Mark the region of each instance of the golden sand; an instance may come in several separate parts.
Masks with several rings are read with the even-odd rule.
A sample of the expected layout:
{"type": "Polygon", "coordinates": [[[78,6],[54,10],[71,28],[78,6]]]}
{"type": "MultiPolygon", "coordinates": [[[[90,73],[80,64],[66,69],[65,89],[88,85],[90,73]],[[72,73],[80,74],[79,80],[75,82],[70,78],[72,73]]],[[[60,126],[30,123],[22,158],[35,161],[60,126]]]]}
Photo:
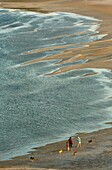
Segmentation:
{"type": "MultiPolygon", "coordinates": [[[[58,11],[71,12],[78,13],[84,15],[98,18],[100,21],[100,25],[101,25],[99,29],[100,33],[103,34],[107,35],[101,40],[91,43],[89,43],[87,47],[81,48],[74,48],[68,50],[64,50],[59,54],[54,55],[39,59],[32,60],[24,63],[21,63],[21,66],[25,66],[31,64],[32,64],[43,61],[57,59],[57,64],[60,64],[60,66],[59,70],[52,73],[50,74],[58,74],[72,70],[76,69],[93,68],[99,68],[112,69],[112,1],[110,0],[105,0],[101,1],[97,0],[67,0],[41,0],[43,1],[37,0],[33,0],[32,2],[29,0],[19,0],[21,1],[13,0],[0,0],[1,4],[0,3],[0,7],[16,9],[21,9],[34,11],[39,12],[54,12],[58,11]],[[80,59],[87,61],[81,64],[75,64],[71,66],[66,66],[61,67],[61,64],[65,63],[70,62],[77,61],[80,59]]],[[[51,47],[38,50],[36,49],[27,53],[27,54],[36,53],[43,51],[52,50],[58,48],[58,46],[54,46],[56,47],[51,47]]],[[[66,46],[59,47],[62,48],[66,48],[70,46],[68,45],[66,46]]],[[[75,46],[75,44],[72,45],[75,46]]]]}

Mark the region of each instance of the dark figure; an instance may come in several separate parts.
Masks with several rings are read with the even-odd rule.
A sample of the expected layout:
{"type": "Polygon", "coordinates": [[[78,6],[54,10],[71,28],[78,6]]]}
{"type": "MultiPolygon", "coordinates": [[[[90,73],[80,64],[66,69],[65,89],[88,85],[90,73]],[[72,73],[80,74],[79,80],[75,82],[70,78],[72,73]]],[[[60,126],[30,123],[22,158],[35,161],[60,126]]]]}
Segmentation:
{"type": "Polygon", "coordinates": [[[91,144],[92,143],[92,139],[90,139],[87,141],[91,144]]]}
{"type": "Polygon", "coordinates": [[[69,142],[69,146],[70,150],[71,150],[73,143],[71,136],[68,141],[69,142]]]}
{"type": "Polygon", "coordinates": [[[31,161],[33,162],[34,161],[34,157],[30,157],[31,161]]]}

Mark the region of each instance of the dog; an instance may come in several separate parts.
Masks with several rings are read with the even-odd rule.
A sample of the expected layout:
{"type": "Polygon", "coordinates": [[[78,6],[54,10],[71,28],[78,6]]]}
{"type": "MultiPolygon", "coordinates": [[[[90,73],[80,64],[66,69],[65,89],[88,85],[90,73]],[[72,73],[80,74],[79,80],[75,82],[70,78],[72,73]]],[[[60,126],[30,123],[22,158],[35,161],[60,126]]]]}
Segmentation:
{"type": "Polygon", "coordinates": [[[76,153],[78,152],[74,151],[73,156],[76,156],[76,153]]]}
{"type": "Polygon", "coordinates": [[[88,142],[89,143],[91,144],[92,143],[92,139],[89,139],[88,142]]]}
{"type": "Polygon", "coordinates": [[[35,158],[31,156],[30,158],[32,162],[36,159],[35,158]]]}

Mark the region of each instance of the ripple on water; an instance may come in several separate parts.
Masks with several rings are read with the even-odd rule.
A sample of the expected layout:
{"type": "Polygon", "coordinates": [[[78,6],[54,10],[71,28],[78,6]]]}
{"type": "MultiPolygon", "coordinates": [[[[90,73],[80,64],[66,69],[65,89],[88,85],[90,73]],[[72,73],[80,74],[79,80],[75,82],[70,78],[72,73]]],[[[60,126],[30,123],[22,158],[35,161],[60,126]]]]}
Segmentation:
{"type": "Polygon", "coordinates": [[[9,10],[1,9],[0,12],[0,75],[1,79],[0,84],[1,95],[0,96],[0,142],[2,157],[1,159],[7,159],[14,156],[24,154],[32,148],[34,147],[43,145],[47,143],[65,139],[69,136],[74,134],[79,131],[91,131],[107,126],[100,123],[104,121],[109,120],[111,103],[107,101],[111,96],[111,72],[109,71],[99,69],[99,70],[88,69],[72,70],[68,69],[68,71],[60,73],[56,75],[48,75],[51,73],[70,67],[87,62],[84,55],[82,55],[81,50],[88,50],[88,42],[93,42],[100,39],[105,35],[98,34],[98,29],[100,21],[94,18],[83,16],[77,14],[60,12],[56,13],[43,14],[30,12],[22,12],[18,10],[9,10]],[[102,102],[104,107],[105,111],[102,108],[102,102]],[[108,112],[108,115],[103,112],[108,112]]]}

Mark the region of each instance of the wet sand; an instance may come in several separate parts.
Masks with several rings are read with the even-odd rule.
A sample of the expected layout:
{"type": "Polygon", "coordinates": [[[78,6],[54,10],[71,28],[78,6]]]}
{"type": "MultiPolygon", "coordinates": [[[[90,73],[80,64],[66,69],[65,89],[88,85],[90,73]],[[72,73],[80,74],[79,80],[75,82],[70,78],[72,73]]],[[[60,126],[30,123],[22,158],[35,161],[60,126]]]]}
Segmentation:
{"type": "Polygon", "coordinates": [[[15,170],[19,169],[23,170],[32,169],[41,169],[39,170],[47,169],[51,170],[52,169],[63,169],[69,170],[73,169],[78,170],[111,170],[112,166],[112,160],[111,162],[112,154],[112,129],[110,128],[91,133],[80,133],[76,136],[72,138],[74,143],[73,146],[72,151],[66,151],[65,144],[66,146],[66,141],[63,141],[47,145],[42,147],[36,148],[30,153],[24,156],[16,157],[13,159],[9,161],[1,161],[0,164],[0,170],[15,170]],[[82,146],[79,148],[77,148],[77,136],[80,136],[82,140],[82,146]],[[30,157],[34,157],[34,160],[31,160],[30,157]],[[59,151],[61,150],[63,151],[60,155],[59,151]],[[74,156],[74,152],[76,153],[74,156]],[[89,141],[92,140],[92,142],[89,141]]]}
{"type": "MultiPolygon", "coordinates": [[[[103,34],[107,34],[107,36],[102,39],[95,42],[89,44],[80,50],[79,48],[70,50],[70,48],[63,51],[63,54],[61,54],[50,56],[41,60],[45,60],[56,59],[57,57],[61,60],[59,64],[64,63],[76,61],[83,59],[87,61],[86,63],[61,68],[57,71],[51,74],[60,74],[60,73],[76,69],[89,68],[103,68],[112,70],[112,1],[110,0],[77,0],[36,0],[0,0],[0,8],[9,8],[27,10],[46,13],[51,12],[57,11],[72,12],[88,16],[97,17],[100,21],[100,25],[99,31],[103,34]]],[[[91,133],[87,133],[79,134],[82,139],[82,147],[77,149],[77,145],[76,136],[74,139],[73,151],[66,152],[65,147],[65,141],[55,143],[38,148],[34,151],[27,155],[23,156],[17,157],[9,161],[0,161],[0,170],[21,169],[21,170],[26,169],[64,169],[69,170],[73,169],[78,170],[112,170],[112,163],[111,159],[112,155],[112,128],[106,129],[91,133]],[[61,148],[63,150],[62,155],[58,152],[61,148]],[[31,161],[30,156],[32,156],[36,159],[33,161],[31,161]],[[92,144],[88,143],[88,139],[92,139],[92,144]],[[73,156],[74,151],[77,151],[76,156],[73,156]]],[[[32,64],[41,61],[37,59],[37,60],[30,61],[21,65],[24,66],[28,64],[32,64]]],[[[91,75],[85,75],[90,77],[91,75]]],[[[39,52],[37,51],[31,51],[34,52],[39,52]]],[[[41,50],[46,50],[45,48],[41,50]]]]}
{"type": "MultiPolygon", "coordinates": [[[[57,62],[57,64],[60,64],[60,68],[56,71],[55,71],[48,75],[50,75],[59,74],[76,69],[93,68],[103,68],[107,69],[112,70],[112,1],[110,0],[77,0],[48,0],[33,0],[32,2],[29,0],[22,0],[18,1],[12,0],[0,0],[0,7],[16,9],[28,10],[33,11],[46,13],[51,12],[61,11],[66,12],[71,12],[80,14],[93,17],[99,19],[100,29],[99,27],[100,34],[105,34],[105,37],[101,40],[97,40],[96,42],[92,42],[87,44],[80,44],[84,47],[82,48],[74,48],[67,50],[68,45],[66,46],[66,50],[65,50],[60,54],[49,56],[46,57],[41,59],[29,60],[28,62],[22,63],[21,62],[21,66],[25,66],[31,64],[37,63],[42,61],[45,60],[60,59],[58,60],[62,62],[57,62]],[[86,62],[79,64],[75,64],[71,66],[62,66],[61,68],[61,64],[80,60],[81,59],[82,59],[86,62]]],[[[35,50],[30,52],[29,54],[34,53],[39,51],[35,49],[35,50]]],[[[45,48],[46,49],[41,49],[41,51],[50,50],[45,48]]],[[[65,48],[65,46],[63,46],[59,48],[65,48]]],[[[51,50],[55,48],[53,47],[52,46],[51,50]]],[[[74,46],[77,44],[73,44],[74,46]]]]}

